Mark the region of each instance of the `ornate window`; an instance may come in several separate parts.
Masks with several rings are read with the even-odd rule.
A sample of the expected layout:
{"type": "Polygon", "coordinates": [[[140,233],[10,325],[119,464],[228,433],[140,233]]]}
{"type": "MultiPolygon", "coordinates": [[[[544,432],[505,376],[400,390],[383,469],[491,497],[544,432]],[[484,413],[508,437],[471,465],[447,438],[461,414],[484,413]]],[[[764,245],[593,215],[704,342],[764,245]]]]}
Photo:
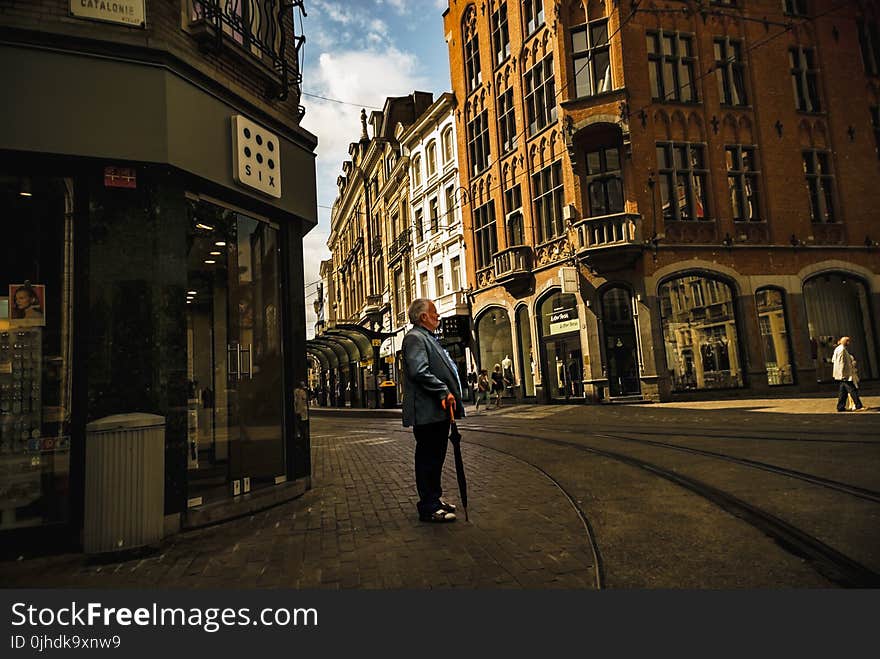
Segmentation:
{"type": "Polygon", "coordinates": [[[686,103],[699,102],[694,79],[695,58],[693,54],[693,37],[689,35],[661,31],[647,33],[647,43],[652,100],[663,102],[677,102],[686,103]]]}
{"type": "Polygon", "coordinates": [[[544,15],[543,0],[523,0],[523,16],[525,27],[525,35],[530,35],[541,26],[544,24],[545,19],[544,15]]]}
{"type": "Polygon", "coordinates": [[[472,6],[464,17],[464,54],[466,73],[467,91],[470,92],[476,89],[482,82],[479,47],[479,36],[477,32],[477,22],[476,9],[472,6]]]}
{"type": "Polygon", "coordinates": [[[572,51],[575,97],[582,97],[591,96],[612,90],[613,85],[612,81],[608,30],[608,20],[604,18],[571,29],[572,51]]]}
{"type": "Polygon", "coordinates": [[[518,133],[516,124],[513,97],[513,89],[511,87],[499,94],[497,102],[498,106],[497,114],[499,118],[501,150],[502,153],[506,153],[516,147],[518,133]]]}
{"type": "Polygon", "coordinates": [[[600,148],[586,152],[586,186],[588,198],[589,216],[594,217],[624,212],[623,182],[621,173],[620,150],[616,147],[600,148]]]}
{"type": "Polygon", "coordinates": [[[562,235],[565,230],[564,221],[562,216],[563,198],[564,192],[560,161],[556,161],[533,175],[532,179],[534,212],[535,223],[538,234],[538,242],[542,243],[562,235]]]}
{"type": "Polygon", "coordinates": [[[837,221],[835,209],[833,189],[834,179],[831,169],[831,155],[828,151],[812,149],[802,151],[805,177],[810,200],[811,221],[815,223],[832,223],[837,221]]]}
{"type": "Polygon", "coordinates": [[[490,201],[474,210],[475,259],[477,271],[491,265],[493,256],[497,251],[497,240],[494,201],[490,201]]]}
{"type": "Polygon", "coordinates": [[[689,220],[707,220],[706,184],[708,173],[702,144],[688,143],[658,143],[656,148],[658,161],[658,175],[660,187],[663,216],[666,221],[689,220]]]}
{"type": "Polygon", "coordinates": [[[530,134],[535,134],[557,120],[557,110],[555,84],[553,66],[553,55],[551,53],[534,65],[525,75],[525,101],[530,134]]]}
{"type": "Polygon", "coordinates": [[[477,175],[486,169],[490,163],[490,151],[488,125],[488,112],[484,110],[469,123],[467,128],[468,134],[468,148],[472,175],[477,175]]]}
{"type": "Polygon", "coordinates": [[[741,43],[725,37],[714,40],[715,71],[718,84],[719,93],[722,105],[739,106],[749,105],[745,88],[745,64],[742,58],[742,50],[741,43]]]}
{"type": "Polygon", "coordinates": [[[725,147],[726,162],[729,190],[734,221],[762,221],[759,203],[758,188],[759,173],[756,161],[756,149],[752,146],[733,145],[725,147]]]}
{"type": "Polygon", "coordinates": [[[508,25],[507,5],[506,0],[501,2],[499,7],[492,15],[492,41],[496,64],[503,62],[510,54],[510,45],[508,25]]]}
{"type": "Polygon", "coordinates": [[[821,111],[818,89],[818,72],[815,59],[815,52],[812,48],[794,47],[789,51],[792,82],[796,107],[799,111],[810,112],[817,112],[821,111]]]}

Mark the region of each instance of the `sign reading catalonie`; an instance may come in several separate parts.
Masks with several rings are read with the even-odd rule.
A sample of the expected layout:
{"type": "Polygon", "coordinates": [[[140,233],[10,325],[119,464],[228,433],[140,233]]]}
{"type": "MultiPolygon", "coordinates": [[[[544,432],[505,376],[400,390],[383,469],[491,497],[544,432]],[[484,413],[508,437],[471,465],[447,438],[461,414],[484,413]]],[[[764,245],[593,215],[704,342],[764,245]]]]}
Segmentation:
{"type": "Polygon", "coordinates": [[[145,0],[70,0],[70,12],[73,16],[122,24],[130,26],[145,27],[145,0]]]}

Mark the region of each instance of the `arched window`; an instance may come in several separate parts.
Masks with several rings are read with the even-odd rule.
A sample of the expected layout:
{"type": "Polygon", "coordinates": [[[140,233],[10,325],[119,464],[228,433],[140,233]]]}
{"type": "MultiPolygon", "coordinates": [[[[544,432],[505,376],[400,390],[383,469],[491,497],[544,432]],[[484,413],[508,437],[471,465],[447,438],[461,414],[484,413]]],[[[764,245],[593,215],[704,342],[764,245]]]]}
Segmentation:
{"type": "Polygon", "coordinates": [[[734,311],[735,297],[731,286],[717,279],[699,275],[683,275],[667,281],[660,286],[659,293],[667,367],[672,380],[673,389],[679,391],[741,387],[744,383],[740,361],[738,335],[734,311]]]}
{"type": "Polygon", "coordinates": [[[496,363],[500,365],[507,359],[511,359],[513,354],[511,324],[508,312],[500,307],[491,307],[479,316],[475,325],[479,345],[480,365],[491,373],[496,363]]]}
{"type": "Polygon", "coordinates": [[[422,181],[421,174],[421,157],[417,155],[413,157],[411,162],[412,178],[412,183],[413,187],[417,187],[421,186],[422,181]]]}
{"type": "Polygon", "coordinates": [[[878,378],[878,364],[875,337],[871,321],[868,292],[864,283],[851,275],[839,272],[816,275],[804,283],[803,289],[813,357],[819,382],[832,380],[831,356],[841,336],[849,336],[851,340],[848,350],[855,359],[860,379],[878,378]]]}
{"type": "Polygon", "coordinates": [[[768,380],[768,385],[782,385],[794,383],[794,377],[789,338],[787,327],[787,320],[784,295],[781,290],[773,288],[761,288],[755,294],[757,313],[762,346],[768,380]]]}
{"type": "Polygon", "coordinates": [[[471,6],[466,13],[463,22],[464,44],[464,56],[466,73],[467,87],[468,93],[474,90],[482,83],[479,48],[479,40],[477,30],[477,14],[475,6],[471,6]]]}
{"type": "Polygon", "coordinates": [[[452,127],[447,127],[442,134],[443,154],[444,163],[448,163],[452,161],[454,156],[454,150],[452,130],[452,127]]]}
{"type": "Polygon", "coordinates": [[[426,152],[426,163],[427,177],[429,178],[436,174],[436,142],[432,141],[427,145],[426,152]]]}

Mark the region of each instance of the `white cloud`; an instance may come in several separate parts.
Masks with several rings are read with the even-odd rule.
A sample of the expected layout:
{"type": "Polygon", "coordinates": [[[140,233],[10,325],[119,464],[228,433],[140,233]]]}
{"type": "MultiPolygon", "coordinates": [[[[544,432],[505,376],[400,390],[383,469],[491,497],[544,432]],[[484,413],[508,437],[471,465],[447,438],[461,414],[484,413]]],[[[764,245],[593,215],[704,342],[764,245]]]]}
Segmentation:
{"type": "MultiPolygon", "coordinates": [[[[318,206],[331,206],[337,194],[336,179],[341,173],[342,162],[348,159],[349,144],[358,140],[361,134],[361,103],[369,114],[375,108],[383,108],[386,97],[408,95],[414,91],[428,89],[427,80],[418,73],[419,61],[416,56],[391,47],[322,52],[316,68],[306,72],[305,90],[319,95],[353,103],[349,105],[308,97],[302,99],[307,111],[302,127],[318,135],[317,164],[318,206]]],[[[326,208],[319,208],[319,225],[304,238],[304,263],[306,283],[319,280],[320,261],[330,257],[325,243],[329,233],[330,210],[326,208]]],[[[316,319],[312,305],[313,295],[306,300],[307,334],[312,335],[316,319]]],[[[307,296],[316,289],[311,287],[306,292],[307,296]]]]}

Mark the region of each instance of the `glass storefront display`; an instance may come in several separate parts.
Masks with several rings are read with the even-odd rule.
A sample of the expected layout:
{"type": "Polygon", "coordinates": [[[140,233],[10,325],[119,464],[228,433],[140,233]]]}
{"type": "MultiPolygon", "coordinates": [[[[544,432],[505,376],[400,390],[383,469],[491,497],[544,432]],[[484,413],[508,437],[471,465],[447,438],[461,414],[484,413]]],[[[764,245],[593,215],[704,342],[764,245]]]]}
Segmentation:
{"type": "Polygon", "coordinates": [[[852,337],[848,349],[856,361],[861,379],[878,378],[878,362],[876,350],[876,339],[872,328],[867,289],[863,282],[845,273],[828,273],[813,277],[805,282],[803,289],[813,358],[819,382],[832,380],[832,367],[831,358],[840,336],[852,337]]]}
{"type": "Polygon", "coordinates": [[[188,407],[187,442],[188,498],[190,506],[272,485],[285,477],[285,453],[282,426],[282,372],[278,229],[269,224],[219,206],[203,202],[189,202],[190,221],[186,309],[188,407]]]}
{"type": "Polygon", "coordinates": [[[661,285],[659,291],[662,324],[667,364],[672,380],[673,389],[677,391],[715,389],[742,387],[744,383],[740,362],[738,337],[734,307],[735,298],[731,287],[722,281],[697,275],[688,275],[669,280],[661,285]]]}
{"type": "Polygon", "coordinates": [[[583,361],[579,330],[580,326],[576,297],[572,294],[565,294],[557,292],[544,299],[538,306],[540,322],[543,363],[543,382],[548,397],[552,399],[562,399],[583,398],[583,361]]]}
{"type": "Polygon", "coordinates": [[[491,374],[496,364],[502,366],[506,360],[512,360],[513,350],[512,344],[511,323],[508,313],[505,309],[498,307],[493,307],[480,315],[476,323],[476,330],[479,344],[481,368],[486,369],[491,374]]]}
{"type": "Polygon", "coordinates": [[[640,392],[635,323],[633,317],[632,297],[628,290],[620,287],[615,287],[606,290],[602,295],[602,318],[605,347],[605,355],[610,394],[614,396],[634,395],[640,392]]]}
{"type": "Polygon", "coordinates": [[[535,370],[536,366],[533,349],[529,315],[527,307],[521,305],[516,311],[516,320],[518,347],[521,368],[522,372],[521,383],[523,395],[529,397],[535,396],[535,370]]]}
{"type": "Polygon", "coordinates": [[[783,294],[781,290],[770,288],[766,288],[756,291],[756,303],[761,340],[768,381],[770,386],[794,384],[794,375],[787,326],[786,312],[783,294]]]}
{"type": "Polygon", "coordinates": [[[0,177],[0,215],[11,232],[5,236],[9,242],[0,263],[0,530],[67,522],[69,515],[69,494],[72,351],[73,185],[71,179],[44,177],[0,177]]]}

